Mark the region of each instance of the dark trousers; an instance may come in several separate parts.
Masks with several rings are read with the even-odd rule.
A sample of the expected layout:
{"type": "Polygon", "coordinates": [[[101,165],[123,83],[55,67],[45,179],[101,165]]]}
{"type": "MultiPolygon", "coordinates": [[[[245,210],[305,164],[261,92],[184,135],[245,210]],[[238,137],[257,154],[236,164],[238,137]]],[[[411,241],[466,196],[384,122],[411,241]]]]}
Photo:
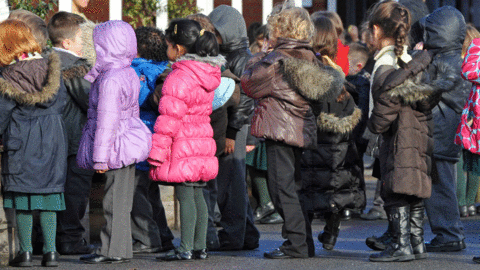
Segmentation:
{"type": "Polygon", "coordinates": [[[207,206],[208,214],[208,218],[207,239],[207,243],[213,244],[218,242],[217,230],[214,223],[215,207],[217,203],[217,186],[216,182],[217,178],[216,178],[207,182],[205,187],[203,189],[203,193],[205,201],[207,206]]]}
{"type": "Polygon", "coordinates": [[[135,187],[131,217],[132,238],[147,246],[155,247],[162,246],[162,243],[166,243],[173,240],[174,237],[168,226],[164,208],[160,198],[160,192],[158,183],[150,180],[148,176],[148,171],[144,171],[136,169],[135,174],[135,187]]]}
{"type": "Polygon", "coordinates": [[[92,183],[93,171],[83,169],[78,167],[76,160],[76,156],[69,156],[68,159],[67,176],[64,188],[64,193],[66,210],[57,213],[57,242],[76,242],[86,238],[86,241],[89,242],[89,214],[87,211],[89,200],[90,191],[92,183]]]}
{"type": "Polygon", "coordinates": [[[219,158],[219,172],[217,178],[217,200],[221,216],[220,225],[223,229],[218,232],[218,236],[221,244],[227,242],[230,249],[241,249],[245,246],[254,246],[258,243],[260,235],[254,224],[253,212],[250,206],[246,183],[246,167],[245,163],[246,149],[246,141],[248,126],[244,126],[236,135],[234,154],[224,155],[219,158]]]}
{"type": "Polygon", "coordinates": [[[281,142],[267,140],[266,145],[268,168],[268,186],[270,195],[275,208],[284,220],[282,231],[282,237],[287,239],[280,248],[285,254],[296,257],[308,257],[306,238],[306,225],[305,220],[299,200],[297,192],[301,187],[301,179],[298,174],[299,163],[301,158],[302,149],[288,145],[281,142]]]}
{"type": "Polygon", "coordinates": [[[133,258],[132,245],[132,239],[130,215],[132,208],[134,188],[135,168],[135,164],[118,169],[109,170],[105,174],[105,193],[103,201],[103,209],[106,222],[100,233],[101,242],[102,244],[100,254],[107,257],[133,258]]]}
{"type": "Polygon", "coordinates": [[[432,193],[430,198],[425,200],[425,207],[432,232],[435,234],[440,243],[445,243],[455,241],[460,241],[465,238],[463,229],[463,225],[460,218],[456,193],[456,162],[447,161],[447,160],[434,159],[436,173],[432,173],[432,193]]]}

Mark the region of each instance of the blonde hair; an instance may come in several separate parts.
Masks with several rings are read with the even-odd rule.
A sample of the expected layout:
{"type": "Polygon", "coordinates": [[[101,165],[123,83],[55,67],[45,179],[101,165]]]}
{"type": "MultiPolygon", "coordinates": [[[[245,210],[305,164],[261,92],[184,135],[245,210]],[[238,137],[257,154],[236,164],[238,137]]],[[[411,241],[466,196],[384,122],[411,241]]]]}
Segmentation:
{"type": "Polygon", "coordinates": [[[275,40],[278,38],[289,38],[298,40],[302,40],[311,41],[314,34],[315,30],[314,26],[310,18],[309,13],[305,9],[297,7],[292,7],[290,8],[286,8],[275,14],[270,15],[267,20],[267,28],[269,33],[269,37],[275,40]]]}
{"type": "Polygon", "coordinates": [[[473,40],[473,39],[478,38],[480,38],[480,33],[474,26],[467,24],[466,36],[462,47],[462,58],[464,58],[468,48],[473,40]]]}

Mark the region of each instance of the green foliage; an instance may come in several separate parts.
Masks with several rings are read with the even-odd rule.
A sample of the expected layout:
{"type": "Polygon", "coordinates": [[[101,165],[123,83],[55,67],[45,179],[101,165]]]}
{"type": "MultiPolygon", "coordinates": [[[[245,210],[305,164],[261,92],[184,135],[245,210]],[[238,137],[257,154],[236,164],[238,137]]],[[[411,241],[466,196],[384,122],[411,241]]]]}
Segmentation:
{"type": "Polygon", "coordinates": [[[58,0],[38,1],[38,5],[33,3],[37,2],[37,1],[31,0],[10,0],[9,3],[12,8],[12,10],[18,9],[22,9],[30,11],[35,14],[39,16],[43,19],[52,11],[54,10],[54,8],[58,6],[58,0]]]}
{"type": "Polygon", "coordinates": [[[184,18],[189,15],[195,14],[201,12],[201,10],[197,8],[196,3],[194,0],[168,0],[167,10],[168,12],[168,16],[169,20],[177,18],[184,18]]]}
{"type": "Polygon", "coordinates": [[[158,0],[124,0],[123,14],[131,19],[130,23],[134,29],[140,26],[155,26],[156,11],[159,7],[158,0]]]}

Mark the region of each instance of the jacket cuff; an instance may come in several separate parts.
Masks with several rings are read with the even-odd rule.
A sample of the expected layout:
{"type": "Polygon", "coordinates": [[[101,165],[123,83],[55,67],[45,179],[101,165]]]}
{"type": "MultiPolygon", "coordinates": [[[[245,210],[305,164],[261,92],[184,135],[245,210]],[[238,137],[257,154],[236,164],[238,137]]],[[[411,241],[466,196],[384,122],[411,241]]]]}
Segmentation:
{"type": "Polygon", "coordinates": [[[236,129],[231,127],[227,127],[226,136],[226,138],[234,140],[236,139],[236,135],[239,130],[236,129]]]}
{"type": "Polygon", "coordinates": [[[107,170],[109,169],[107,163],[102,163],[96,162],[98,163],[94,163],[93,168],[95,170],[107,170]]]}

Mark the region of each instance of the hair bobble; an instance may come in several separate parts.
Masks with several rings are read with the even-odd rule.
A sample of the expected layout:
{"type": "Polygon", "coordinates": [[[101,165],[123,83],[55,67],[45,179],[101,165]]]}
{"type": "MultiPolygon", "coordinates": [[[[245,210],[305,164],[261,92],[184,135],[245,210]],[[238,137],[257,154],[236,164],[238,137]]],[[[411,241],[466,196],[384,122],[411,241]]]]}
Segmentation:
{"type": "Polygon", "coordinates": [[[203,36],[204,32],[205,34],[205,29],[201,29],[199,33],[199,36],[203,36]]]}

